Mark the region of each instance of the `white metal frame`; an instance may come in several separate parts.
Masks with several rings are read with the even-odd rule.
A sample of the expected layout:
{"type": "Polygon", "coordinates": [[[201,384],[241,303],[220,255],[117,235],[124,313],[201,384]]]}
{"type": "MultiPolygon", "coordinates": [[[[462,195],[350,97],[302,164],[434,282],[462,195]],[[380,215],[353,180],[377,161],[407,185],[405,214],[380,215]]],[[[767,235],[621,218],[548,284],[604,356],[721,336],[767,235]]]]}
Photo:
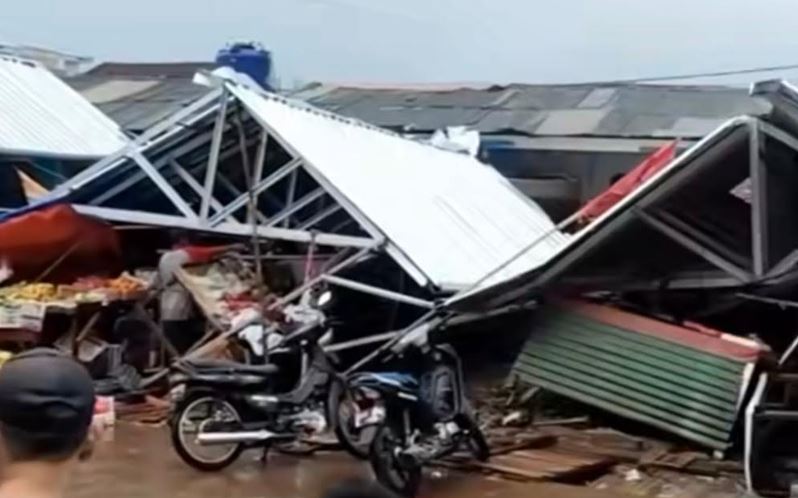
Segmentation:
{"type": "MultiPolygon", "coordinates": [[[[234,125],[232,110],[238,110],[233,93],[224,88],[206,96],[144,133],[123,150],[98,162],[56,189],[52,197],[69,196],[102,177],[132,166],[136,169],[121,181],[90,199],[87,204],[74,205],[79,212],[116,222],[179,228],[235,236],[252,237],[253,233],[263,238],[339,248],[355,250],[356,254],[346,259],[346,267],[359,262],[378,251],[386,253],[420,285],[429,285],[429,280],[403,252],[389,241],[377,226],[318,171],[272,127],[257,116],[250,116],[261,130],[253,140],[243,136],[243,127],[234,125]],[[254,224],[250,212],[243,218],[237,217],[250,201],[250,193],[240,191],[226,176],[219,164],[237,153],[251,154],[242,147],[255,147],[252,190],[255,199],[281,182],[288,182],[283,208],[269,216],[257,209],[254,224]],[[148,212],[145,205],[140,210],[122,209],[105,205],[120,194],[140,187],[139,182],[149,180],[174,207],[177,214],[148,212]],[[291,156],[284,165],[268,165],[267,147],[273,140],[291,156]],[[212,117],[213,127],[169,150],[169,141],[194,128],[208,129],[212,117]],[[304,193],[298,193],[298,179],[300,170],[319,186],[304,193]],[[338,223],[326,232],[318,230],[319,224],[344,212],[349,220],[338,223]],[[206,161],[197,162],[196,157],[183,164],[182,159],[185,154],[195,155],[202,146],[210,147],[206,161]],[[226,204],[214,193],[217,186],[222,186],[234,195],[226,204]],[[355,223],[365,235],[355,236],[339,232],[355,223]],[[155,160],[146,157],[156,146],[163,155],[155,160]],[[230,137],[238,132],[241,144],[230,147],[230,137]],[[180,189],[198,196],[192,200],[181,195],[180,189]],[[294,219],[298,212],[306,213],[301,219],[294,219]],[[314,203],[319,204],[314,213],[314,203]]],[[[335,276],[342,268],[337,265],[326,269],[285,297],[284,301],[294,300],[310,286],[324,282],[433,312],[437,305],[431,301],[335,276]]]]}

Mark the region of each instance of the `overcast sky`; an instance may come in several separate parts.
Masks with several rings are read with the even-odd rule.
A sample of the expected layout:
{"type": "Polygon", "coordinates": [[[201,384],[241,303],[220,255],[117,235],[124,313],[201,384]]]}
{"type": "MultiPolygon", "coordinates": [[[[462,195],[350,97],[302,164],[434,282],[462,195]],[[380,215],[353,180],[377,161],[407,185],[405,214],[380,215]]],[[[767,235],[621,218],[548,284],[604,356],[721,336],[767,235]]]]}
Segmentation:
{"type": "MultiPolygon", "coordinates": [[[[258,40],[273,51],[282,83],[316,80],[346,82],[577,82],[632,78],[798,63],[798,39],[794,0],[671,0],[662,3],[645,0],[154,0],[5,0],[0,19],[0,41],[44,46],[104,60],[139,61],[209,60],[228,40],[258,40]]],[[[755,74],[702,81],[738,84],[757,78],[755,74]]],[[[761,76],[798,77],[798,70],[761,76]]]]}

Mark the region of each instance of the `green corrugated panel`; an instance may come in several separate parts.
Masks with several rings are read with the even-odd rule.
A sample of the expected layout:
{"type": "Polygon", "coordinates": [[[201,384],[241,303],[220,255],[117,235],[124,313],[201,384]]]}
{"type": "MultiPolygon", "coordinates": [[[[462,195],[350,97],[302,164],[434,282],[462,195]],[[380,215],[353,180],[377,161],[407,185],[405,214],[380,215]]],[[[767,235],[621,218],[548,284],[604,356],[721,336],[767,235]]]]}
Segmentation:
{"type": "Polygon", "coordinates": [[[737,403],[743,382],[746,363],[679,344],[671,341],[606,324],[581,314],[559,308],[552,308],[537,317],[529,337],[515,364],[514,371],[524,381],[616,414],[645,423],[713,448],[724,449],[728,446],[731,431],[737,416],[737,403]]]}

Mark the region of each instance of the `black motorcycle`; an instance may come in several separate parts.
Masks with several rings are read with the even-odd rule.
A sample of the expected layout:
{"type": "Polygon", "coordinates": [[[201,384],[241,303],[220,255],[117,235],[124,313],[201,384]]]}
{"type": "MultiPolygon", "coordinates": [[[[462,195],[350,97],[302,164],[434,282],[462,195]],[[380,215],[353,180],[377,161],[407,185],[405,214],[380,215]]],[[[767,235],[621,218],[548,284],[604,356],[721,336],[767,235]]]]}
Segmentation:
{"type": "Polygon", "coordinates": [[[357,430],[343,418],[356,415],[357,410],[348,407],[347,401],[350,397],[345,384],[337,371],[335,360],[322,348],[323,336],[330,336],[322,319],[304,324],[280,341],[280,349],[297,350],[303,355],[305,367],[295,388],[279,394],[276,389],[280,368],[274,364],[253,365],[220,360],[198,360],[179,363],[174,366],[173,384],[184,386],[171,420],[171,439],[176,452],[189,465],[203,471],[218,471],[235,462],[246,449],[262,448],[264,460],[270,447],[290,451],[323,432],[328,427],[335,427],[340,444],[355,457],[366,458],[376,427],[367,427],[357,430]]]}
{"type": "MultiPolygon", "coordinates": [[[[406,496],[415,496],[420,485],[423,465],[463,450],[478,460],[485,461],[489,458],[489,448],[464,392],[464,382],[460,358],[451,346],[445,345],[431,345],[425,333],[398,346],[407,369],[403,372],[365,372],[354,374],[347,383],[359,397],[362,393],[377,392],[378,396],[371,395],[365,403],[372,407],[377,399],[384,407],[384,419],[359,424],[360,429],[369,423],[377,423],[379,427],[371,445],[369,459],[377,480],[389,489],[406,496]]],[[[363,400],[355,400],[362,405],[363,400]]]]}

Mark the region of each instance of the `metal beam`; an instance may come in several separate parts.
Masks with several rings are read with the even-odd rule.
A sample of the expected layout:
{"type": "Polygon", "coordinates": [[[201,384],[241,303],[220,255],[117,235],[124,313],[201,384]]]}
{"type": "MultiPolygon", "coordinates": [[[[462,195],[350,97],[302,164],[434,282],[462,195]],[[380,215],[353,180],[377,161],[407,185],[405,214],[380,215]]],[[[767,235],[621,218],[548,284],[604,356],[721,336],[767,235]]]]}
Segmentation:
{"type": "Polygon", "coordinates": [[[303,230],[309,229],[315,225],[342,209],[339,205],[333,205],[315,215],[306,221],[301,224],[299,228],[303,230]]]}
{"type": "MultiPolygon", "coordinates": [[[[175,160],[171,159],[169,163],[171,167],[180,178],[196,193],[202,197],[202,187],[196,179],[175,160]]],[[[212,196],[211,199],[211,205],[215,211],[221,210],[222,206],[220,202],[212,196]]]]}
{"type": "Polygon", "coordinates": [[[768,229],[767,186],[767,173],[762,151],[764,141],[760,139],[760,132],[757,120],[752,120],[749,124],[749,172],[751,180],[751,226],[753,263],[754,273],[758,278],[765,274],[769,266],[768,256],[769,252],[768,243],[769,238],[768,229]]]}
{"type": "Polygon", "coordinates": [[[140,152],[137,151],[132,153],[132,158],[145,172],[162,192],[173,204],[181,213],[189,219],[196,219],[197,215],[179,194],[163,177],[159,172],[140,152]]]}
{"type": "Polygon", "coordinates": [[[704,246],[646,212],[636,207],[634,214],[643,221],[669,238],[703,258],[707,261],[737,278],[742,282],[747,282],[753,280],[752,275],[748,272],[732,263],[704,246]]]}
{"type": "MultiPolygon", "coordinates": [[[[301,165],[301,158],[295,158],[290,161],[256,185],[253,190],[255,195],[259,195],[263,191],[282,180],[286,175],[301,165]]],[[[248,193],[243,193],[229,204],[226,206],[210,220],[210,225],[214,225],[226,218],[245,205],[248,200],[248,193]]]]}
{"type": "Polygon", "coordinates": [[[207,222],[210,208],[210,199],[214,190],[216,170],[218,166],[221,144],[223,136],[226,118],[228,100],[226,89],[220,98],[220,105],[214,126],[208,163],[203,188],[204,192],[199,217],[203,222],[207,222]]]}
{"type": "MultiPolygon", "coordinates": [[[[265,165],[266,153],[268,142],[268,135],[265,130],[261,130],[258,147],[255,158],[254,169],[251,181],[252,181],[252,186],[258,184],[262,178],[265,165]]],[[[252,213],[249,213],[248,218],[248,223],[254,223],[255,221],[253,218],[252,213]]]]}
{"type": "Polygon", "coordinates": [[[796,151],[798,151],[798,139],[777,127],[771,124],[761,120],[758,120],[758,124],[760,131],[781,142],[796,151]]]}
{"type": "Polygon", "coordinates": [[[319,188],[305,196],[292,205],[289,205],[270,219],[266,226],[272,227],[277,225],[282,221],[288,219],[293,214],[302,209],[316,200],[326,195],[325,189],[319,188]]]}
{"type": "MultiPolygon", "coordinates": [[[[191,151],[202,145],[211,138],[211,133],[198,135],[186,143],[173,150],[170,150],[166,156],[152,163],[156,168],[160,169],[167,164],[170,159],[179,157],[186,153],[191,151]]],[[[147,177],[143,171],[139,171],[113,187],[90,201],[90,204],[97,205],[101,204],[121,193],[147,177]]],[[[219,161],[222,161],[231,155],[231,152],[237,152],[237,149],[231,148],[221,154],[219,161]]],[[[191,169],[193,172],[196,168],[191,169]]],[[[201,164],[196,167],[201,167],[201,164]]]]}
{"type": "Polygon", "coordinates": [[[304,283],[281,298],[275,303],[269,306],[269,309],[273,309],[283,304],[287,304],[301,295],[307,290],[320,283],[325,276],[333,275],[360,261],[364,258],[371,252],[379,248],[383,242],[373,243],[369,246],[362,248],[358,251],[330,268],[325,272],[318,275],[308,280],[304,283]]]}
{"type": "Polygon", "coordinates": [[[710,250],[719,254],[736,265],[747,268],[750,268],[752,264],[750,259],[745,256],[738,253],[718,241],[712,239],[712,237],[687,223],[676,216],[666,211],[656,211],[656,217],[684,235],[693,239],[710,250]]]}
{"type": "Polygon", "coordinates": [[[766,276],[769,278],[774,278],[782,275],[786,273],[798,264],[798,249],[795,249],[786,256],[770,269],[766,276]]]}
{"type": "MultiPolygon", "coordinates": [[[[207,227],[199,222],[198,218],[191,220],[181,216],[161,214],[121,209],[81,205],[73,205],[78,212],[110,221],[164,227],[180,228],[231,236],[252,237],[252,226],[241,223],[224,223],[212,228],[207,227]]],[[[309,243],[314,239],[318,245],[358,249],[374,247],[377,243],[372,239],[340,235],[279,228],[269,228],[258,226],[258,235],[262,238],[301,243],[309,243]]]]}
{"type": "Polygon", "coordinates": [[[737,279],[719,271],[711,272],[680,272],[661,279],[648,279],[628,278],[617,275],[600,275],[585,277],[571,277],[563,278],[558,284],[560,288],[579,289],[598,289],[621,292],[632,291],[682,290],[695,289],[740,287],[741,282],[737,279]]]}
{"type": "MultiPolygon", "coordinates": [[[[296,193],[297,182],[298,176],[298,170],[294,170],[291,175],[289,181],[289,185],[286,197],[285,205],[290,206],[294,201],[296,193]]],[[[288,226],[290,222],[290,218],[286,218],[283,223],[284,227],[288,226]]]]}
{"type": "Polygon", "coordinates": [[[157,143],[160,143],[184,129],[177,126],[182,121],[190,117],[192,122],[197,122],[213,112],[213,108],[202,109],[219,99],[221,92],[217,91],[212,91],[154,126],[135,138],[129,146],[105,158],[90,166],[73,177],[66,183],[56,188],[52,194],[60,195],[76,189],[113,169],[126,159],[131,151],[145,148],[157,143]]]}
{"type": "Polygon", "coordinates": [[[427,309],[432,309],[436,306],[433,302],[381,288],[339,277],[331,275],[324,275],[323,278],[328,283],[360,292],[382,298],[427,309]]]}

